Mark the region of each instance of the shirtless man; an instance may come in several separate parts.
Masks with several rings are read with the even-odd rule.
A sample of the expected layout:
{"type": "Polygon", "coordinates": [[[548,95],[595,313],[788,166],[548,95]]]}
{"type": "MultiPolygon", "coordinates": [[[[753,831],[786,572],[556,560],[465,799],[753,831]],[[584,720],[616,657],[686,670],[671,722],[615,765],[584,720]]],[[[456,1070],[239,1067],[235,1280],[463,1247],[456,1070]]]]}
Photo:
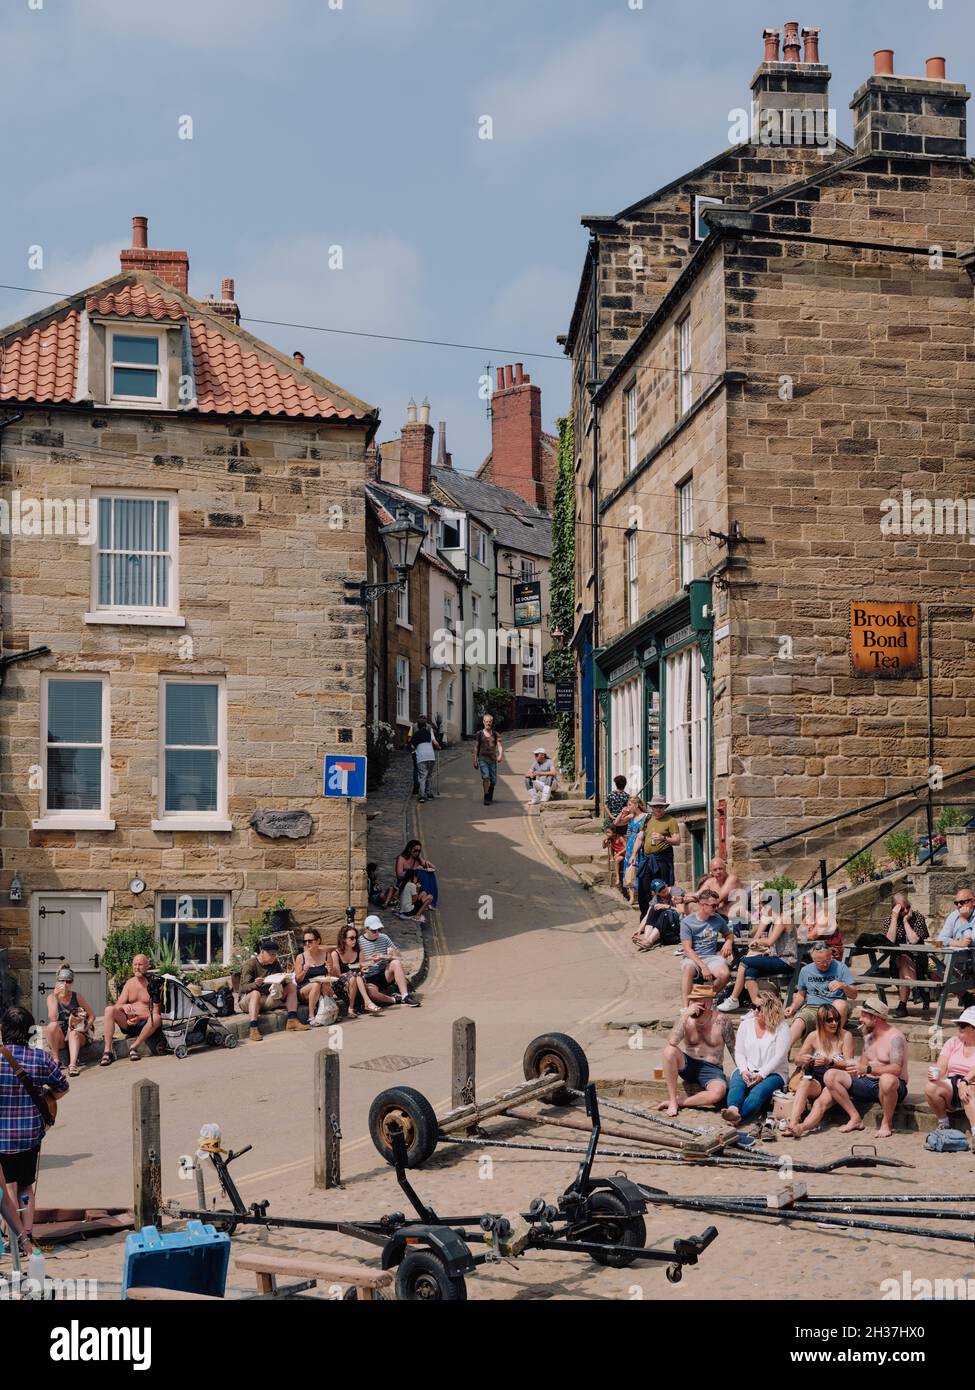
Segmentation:
{"type": "Polygon", "coordinates": [[[853,1101],[870,1103],[879,1100],[882,1107],[882,1120],[877,1132],[877,1138],[891,1138],[892,1120],[897,1105],[902,1102],[907,1093],[908,1061],[907,1040],[900,1030],[890,1025],[888,1006],[879,999],[868,999],[863,1002],[860,1021],[865,1038],[864,1054],[842,1067],[832,1068],[825,1073],[823,1089],[806,1119],[793,1133],[798,1137],[816,1128],[831,1107],[837,1103],[849,1117],[840,1132],[848,1133],[863,1129],[864,1125],[853,1101]]]}
{"type": "Polygon", "coordinates": [[[103,1017],[103,1054],[99,1065],[108,1066],[114,1059],[113,1045],[116,1024],[130,1040],[129,1056],[132,1061],[139,1061],[138,1047],[159,1029],[161,1021],[159,1006],[151,1002],[146,978],[151,966],[149,957],[139,954],[132,961],[133,974],[123,987],[116,1004],[106,1007],[103,1017]]]}
{"type": "Polygon", "coordinates": [[[732,900],[734,895],[740,888],[740,881],[738,876],[728,868],[726,861],[717,856],[711,859],[709,873],[697,885],[699,893],[704,890],[713,890],[718,895],[714,910],[728,917],[737,903],[737,899],[732,900]]]}
{"type": "Polygon", "coordinates": [[[728,1083],[722,1065],[724,1048],[734,1057],[735,1035],[730,1020],[713,1009],[714,984],[700,983],[692,986],[689,1006],[681,1012],[663,1054],[663,1064],[668,1100],[659,1104],[657,1108],[672,1117],[682,1108],[706,1107],[717,1108],[725,1099],[728,1083]],[[699,1085],[702,1089],[693,1094],[678,1098],[677,1089],[678,1076],[687,1085],[699,1085]]]}

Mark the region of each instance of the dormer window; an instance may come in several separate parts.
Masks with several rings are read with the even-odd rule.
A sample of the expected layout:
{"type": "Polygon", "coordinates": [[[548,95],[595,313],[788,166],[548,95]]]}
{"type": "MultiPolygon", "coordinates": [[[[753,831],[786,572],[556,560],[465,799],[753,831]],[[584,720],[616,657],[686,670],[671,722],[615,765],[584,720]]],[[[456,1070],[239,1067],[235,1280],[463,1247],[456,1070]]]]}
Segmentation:
{"type": "Polygon", "coordinates": [[[159,333],[135,333],[128,331],[110,331],[109,397],[112,402],[164,405],[163,340],[159,333]]]}

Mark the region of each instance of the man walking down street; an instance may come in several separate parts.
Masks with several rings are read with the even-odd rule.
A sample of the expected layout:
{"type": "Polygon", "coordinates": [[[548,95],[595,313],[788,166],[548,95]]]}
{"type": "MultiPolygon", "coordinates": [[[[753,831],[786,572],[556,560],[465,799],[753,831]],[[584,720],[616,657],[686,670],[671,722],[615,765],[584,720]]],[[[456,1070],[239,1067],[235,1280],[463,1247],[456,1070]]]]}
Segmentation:
{"type": "Polygon", "coordinates": [[[497,769],[504,756],[502,742],[494,727],[494,716],[485,713],[482,717],[482,727],[475,736],[473,751],[473,762],[479,773],[482,780],[484,805],[492,805],[497,778],[497,769]]]}
{"type": "Polygon", "coordinates": [[[409,741],[415,753],[418,778],[419,802],[426,802],[431,796],[430,786],[435,765],[435,754],[441,747],[434,736],[426,716],[419,715],[409,741]]]}

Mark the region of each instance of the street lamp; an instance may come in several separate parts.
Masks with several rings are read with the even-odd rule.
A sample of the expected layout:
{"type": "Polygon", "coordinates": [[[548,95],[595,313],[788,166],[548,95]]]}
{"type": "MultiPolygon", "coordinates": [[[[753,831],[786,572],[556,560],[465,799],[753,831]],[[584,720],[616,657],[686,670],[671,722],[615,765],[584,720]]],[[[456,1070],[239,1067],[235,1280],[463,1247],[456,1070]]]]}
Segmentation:
{"type": "Polygon", "coordinates": [[[417,523],[404,509],[399,509],[395,521],[379,529],[389,564],[396,574],[396,580],[372,584],[362,581],[346,581],[346,587],[357,591],[356,601],[365,607],[378,597],[391,591],[405,589],[409,572],[414,567],[426,535],[426,529],[417,523]]]}

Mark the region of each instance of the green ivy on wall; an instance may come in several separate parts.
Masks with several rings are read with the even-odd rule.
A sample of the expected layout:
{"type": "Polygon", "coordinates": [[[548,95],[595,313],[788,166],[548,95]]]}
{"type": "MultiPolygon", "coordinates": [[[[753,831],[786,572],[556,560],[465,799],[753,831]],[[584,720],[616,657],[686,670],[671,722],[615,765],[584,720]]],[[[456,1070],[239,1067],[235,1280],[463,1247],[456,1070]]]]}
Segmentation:
{"type": "MultiPolygon", "coordinates": [[[[559,629],[563,635],[563,647],[554,646],[547,660],[547,675],[549,679],[573,678],[575,671],[574,657],[568,643],[574,627],[575,538],[574,517],[574,433],[573,420],[571,415],[558,420],[559,435],[557,473],[553,510],[552,536],[553,546],[550,574],[550,621],[552,630],[559,629]]],[[[559,767],[567,777],[575,777],[574,716],[560,713],[557,717],[559,767]]]]}

